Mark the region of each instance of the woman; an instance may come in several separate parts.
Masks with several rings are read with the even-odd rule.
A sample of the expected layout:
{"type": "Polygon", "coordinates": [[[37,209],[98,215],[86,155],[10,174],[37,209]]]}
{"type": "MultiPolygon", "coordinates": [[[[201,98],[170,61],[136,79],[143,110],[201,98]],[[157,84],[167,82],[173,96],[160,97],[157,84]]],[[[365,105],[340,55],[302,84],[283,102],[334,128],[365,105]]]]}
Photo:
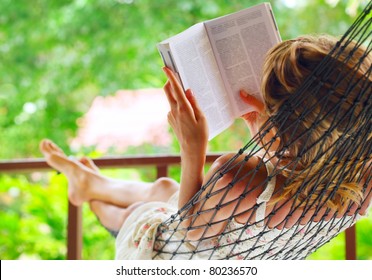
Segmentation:
{"type": "MultiPolygon", "coordinates": [[[[172,72],[164,67],[168,80],[164,87],[171,109],[168,115],[168,120],[173,129],[180,144],[182,173],[180,184],[169,178],[162,178],[152,183],[118,181],[103,177],[89,159],[78,162],[67,158],[57,146],[48,140],[41,141],[41,150],[49,164],[66,175],[69,181],[69,199],[76,206],[88,201],[92,210],[107,229],[118,232],[116,258],[122,259],[179,258],[183,259],[228,258],[238,259],[257,258],[304,258],[319,246],[366,214],[371,201],[370,166],[370,151],[354,151],[357,157],[348,156],[347,161],[354,164],[354,171],[346,176],[333,172],[346,158],[339,153],[340,140],[345,135],[352,135],[354,129],[330,109],[344,100],[341,110],[348,112],[359,86],[346,96],[349,81],[346,76],[331,93],[326,102],[318,102],[339,79],[340,72],[366,55],[361,47],[345,64],[343,55],[332,58],[334,73],[329,75],[326,81],[315,81],[301,101],[292,98],[313,70],[335,46],[336,40],[326,36],[315,37],[305,36],[278,44],[267,55],[263,69],[262,86],[263,104],[245,91],[240,92],[243,101],[254,107],[255,111],[242,116],[261,147],[261,151],[247,156],[241,153],[224,155],[215,161],[204,177],[204,169],[208,135],[206,120],[190,90],[184,91],[172,72]],[[312,93],[312,88],[321,82],[325,87],[312,93]],[[325,228],[323,224],[341,223],[339,227],[325,228]],[[286,113],[287,106],[291,106],[291,114],[286,113]],[[335,119],[339,125],[334,129],[335,119]]],[[[366,77],[367,82],[371,83],[371,76],[366,76],[372,60],[370,53],[355,72],[357,77],[366,77]]],[[[353,113],[357,115],[363,108],[353,106],[353,113]]],[[[369,131],[364,142],[371,144],[371,136],[369,131]]],[[[346,48],[353,48],[353,43],[346,48]]]]}

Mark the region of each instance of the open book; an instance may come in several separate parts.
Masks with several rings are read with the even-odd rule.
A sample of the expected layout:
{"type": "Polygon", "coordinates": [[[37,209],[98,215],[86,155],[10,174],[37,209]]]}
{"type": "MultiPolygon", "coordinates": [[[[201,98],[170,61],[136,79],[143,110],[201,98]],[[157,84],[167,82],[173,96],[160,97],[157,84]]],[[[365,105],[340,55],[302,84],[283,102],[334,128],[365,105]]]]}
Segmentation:
{"type": "Polygon", "coordinates": [[[184,31],[158,44],[158,49],[163,59],[165,65],[171,69],[177,74],[184,89],[191,88],[207,119],[209,130],[209,139],[213,138],[231,125],[236,118],[253,110],[241,100],[239,93],[242,88],[262,100],[260,93],[260,84],[262,64],[267,51],[281,40],[277,26],[269,3],[263,3],[222,17],[196,24],[184,31]]]}

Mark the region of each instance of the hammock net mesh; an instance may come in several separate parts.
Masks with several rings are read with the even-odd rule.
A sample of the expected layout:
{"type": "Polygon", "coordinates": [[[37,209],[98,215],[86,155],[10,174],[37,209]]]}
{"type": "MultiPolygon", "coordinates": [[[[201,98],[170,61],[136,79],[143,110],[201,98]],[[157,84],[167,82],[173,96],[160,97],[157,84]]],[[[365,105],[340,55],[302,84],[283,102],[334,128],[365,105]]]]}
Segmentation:
{"type": "Polygon", "coordinates": [[[303,259],[355,222],[367,199],[371,198],[371,163],[372,135],[371,124],[372,105],[371,94],[372,66],[367,64],[367,70],[361,75],[359,70],[372,49],[371,40],[372,35],[371,14],[372,2],[370,2],[348,30],[339,40],[330,53],[324,57],[296,90],[265,123],[257,134],[225,164],[221,167],[188,203],[159,227],[156,238],[154,258],[181,259],[303,259]],[[348,191],[347,187],[350,182],[356,182],[361,192],[360,203],[350,200],[342,200],[342,193],[348,191]],[[256,173],[272,159],[278,159],[279,164],[274,163],[265,181],[258,185],[252,183],[256,173]],[[256,191],[272,198],[269,202],[260,196],[250,209],[245,209],[242,213],[240,205],[256,191]],[[260,161],[256,168],[248,172],[243,168],[251,158],[258,155],[260,161]],[[225,207],[230,207],[232,214],[223,219],[216,219],[216,212],[225,207]],[[240,184],[240,194],[234,199],[225,199],[236,184],[240,184]],[[283,178],[274,190],[266,190],[271,181],[279,176],[283,178]],[[187,232],[199,230],[201,236],[196,240],[190,241],[187,232]],[[223,225],[221,231],[214,235],[209,234],[209,228],[217,225],[223,225]],[[215,186],[229,174],[228,180],[223,188],[215,186]],[[285,220],[274,222],[281,211],[286,213],[285,220]],[[281,144],[273,151],[272,146],[281,138],[281,144]],[[207,201],[212,199],[215,207],[206,207],[207,201]],[[268,140],[267,135],[274,130],[276,134],[268,140]],[[197,219],[202,215],[205,222],[201,224],[197,219]],[[337,135],[336,140],[330,141],[332,135],[337,135]],[[303,119],[308,125],[304,130],[303,119]],[[307,107],[300,110],[305,102],[307,107]],[[360,56],[354,57],[358,51],[360,56]]]}

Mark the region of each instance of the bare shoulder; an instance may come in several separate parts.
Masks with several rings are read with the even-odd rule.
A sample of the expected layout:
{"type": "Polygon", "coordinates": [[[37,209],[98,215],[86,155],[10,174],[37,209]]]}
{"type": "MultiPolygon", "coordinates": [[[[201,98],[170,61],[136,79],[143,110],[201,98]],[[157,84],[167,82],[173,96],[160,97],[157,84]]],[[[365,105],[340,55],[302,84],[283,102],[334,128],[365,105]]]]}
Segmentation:
{"type": "MultiPolygon", "coordinates": [[[[246,172],[250,170],[256,169],[256,168],[260,162],[261,158],[256,156],[252,156],[248,158],[243,154],[238,156],[234,153],[228,153],[221,156],[215,160],[207,174],[207,178],[219,171],[224,171],[225,174],[224,179],[229,179],[232,175],[236,176],[237,169],[241,170],[242,172],[246,172]],[[226,167],[226,169],[223,168],[226,167]]],[[[266,173],[264,166],[262,170],[266,173]]],[[[260,173],[261,169],[257,171],[259,171],[260,173]]]]}
{"type": "MultiPolygon", "coordinates": [[[[221,211],[217,212],[217,219],[224,219],[231,215],[238,215],[241,213],[247,213],[247,211],[255,205],[257,198],[263,191],[267,177],[266,167],[260,163],[262,158],[254,156],[247,158],[246,159],[244,154],[237,157],[236,154],[226,154],[217,159],[213,164],[206,177],[206,181],[216,172],[223,171],[223,176],[218,179],[214,184],[209,187],[214,189],[207,189],[204,193],[216,193],[207,202],[205,206],[208,208],[213,208],[217,205],[222,205],[221,211]]],[[[241,219],[246,219],[246,215],[238,217],[241,219]]]]}

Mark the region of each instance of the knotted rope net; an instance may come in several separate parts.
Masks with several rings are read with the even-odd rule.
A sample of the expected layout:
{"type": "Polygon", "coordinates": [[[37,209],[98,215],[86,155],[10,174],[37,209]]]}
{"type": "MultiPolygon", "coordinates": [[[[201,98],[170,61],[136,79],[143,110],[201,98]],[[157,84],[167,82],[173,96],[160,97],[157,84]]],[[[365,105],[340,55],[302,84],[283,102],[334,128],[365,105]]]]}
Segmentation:
{"type": "MultiPolygon", "coordinates": [[[[352,226],[365,209],[367,201],[371,196],[371,161],[372,140],[371,59],[371,14],[372,2],[370,2],[348,30],[325,57],[314,66],[310,65],[311,72],[294,92],[288,95],[285,102],[269,105],[268,110],[273,112],[257,134],[225,164],[221,167],[188,203],[159,227],[156,238],[154,258],[183,259],[303,259],[348,227],[352,226]],[[267,178],[257,185],[255,178],[258,170],[267,167],[267,178]],[[259,160],[257,167],[247,172],[245,166],[255,155],[259,160]],[[229,208],[230,216],[216,219],[216,212],[229,208]],[[250,204],[249,196],[254,194],[259,197],[249,209],[240,206],[250,204]],[[239,193],[232,198],[231,193],[239,183],[239,193]],[[199,232],[197,240],[190,238],[192,232],[199,232]],[[217,226],[221,228],[217,234],[210,229],[217,226]],[[284,214],[285,218],[277,220],[284,214]]],[[[274,86],[278,81],[274,79],[267,86],[274,86]]]]}

